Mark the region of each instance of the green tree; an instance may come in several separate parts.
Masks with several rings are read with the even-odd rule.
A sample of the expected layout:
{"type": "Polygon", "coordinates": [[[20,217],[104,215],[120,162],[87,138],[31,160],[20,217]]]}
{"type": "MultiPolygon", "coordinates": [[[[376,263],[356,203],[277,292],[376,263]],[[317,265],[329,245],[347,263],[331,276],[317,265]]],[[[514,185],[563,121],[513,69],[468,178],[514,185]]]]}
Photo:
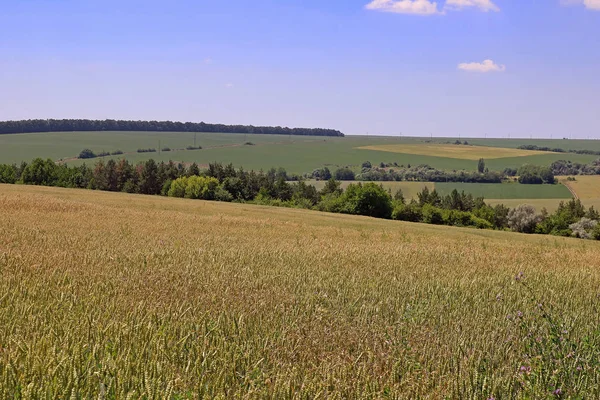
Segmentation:
{"type": "Polygon", "coordinates": [[[477,169],[479,173],[484,173],[485,171],[485,162],[483,158],[480,158],[478,162],[478,166],[477,169]]]}
{"type": "Polygon", "coordinates": [[[58,178],[57,173],[58,167],[51,159],[43,160],[40,158],[36,158],[32,163],[26,166],[23,171],[21,177],[21,181],[25,184],[48,186],[54,186],[56,183],[58,178]]]}
{"type": "Polygon", "coordinates": [[[139,185],[139,189],[140,193],[145,194],[154,195],[159,194],[162,188],[159,182],[158,177],[158,168],[156,163],[152,158],[144,163],[142,170],[140,174],[139,185]]]}
{"type": "Polygon", "coordinates": [[[17,180],[17,169],[15,165],[0,164],[0,183],[14,184],[17,180]]]}

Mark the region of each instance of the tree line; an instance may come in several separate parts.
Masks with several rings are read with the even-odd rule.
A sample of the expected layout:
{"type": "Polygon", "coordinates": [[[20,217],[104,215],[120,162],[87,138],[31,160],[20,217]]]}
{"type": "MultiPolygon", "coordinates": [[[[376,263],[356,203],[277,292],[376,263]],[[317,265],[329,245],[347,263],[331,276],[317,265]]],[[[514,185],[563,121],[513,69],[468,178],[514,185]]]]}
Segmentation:
{"type": "Polygon", "coordinates": [[[543,146],[531,145],[523,145],[518,147],[518,149],[537,151],[541,151],[561,153],[572,153],[582,155],[600,155],[600,151],[591,150],[583,149],[571,149],[567,150],[560,148],[552,148],[543,146]]]}
{"type": "Polygon", "coordinates": [[[477,169],[473,171],[461,170],[456,171],[440,170],[427,165],[406,166],[395,163],[381,163],[377,166],[367,161],[362,164],[360,172],[356,173],[349,167],[338,168],[333,172],[327,167],[319,168],[306,175],[307,178],[325,180],[332,178],[344,181],[377,181],[381,182],[388,181],[434,182],[472,183],[501,183],[508,180],[512,177],[519,175],[518,182],[524,184],[555,184],[556,180],[551,167],[542,167],[531,165],[525,165],[516,170],[508,168],[501,172],[491,171],[485,166],[485,160],[480,159],[477,164],[477,169]]]}
{"type": "Polygon", "coordinates": [[[163,121],[141,121],[119,120],[57,119],[36,119],[34,120],[0,121],[0,134],[9,134],[43,132],[93,131],[141,131],[164,132],[187,132],[220,133],[264,134],[344,137],[343,133],[338,130],[318,128],[293,128],[273,126],[232,125],[185,122],[163,121]]]}
{"type": "Polygon", "coordinates": [[[525,205],[510,209],[502,205],[491,206],[485,203],[484,198],[454,191],[445,197],[425,187],[415,199],[406,200],[401,190],[394,193],[373,182],[350,184],[345,190],[341,188],[341,182],[333,178],[327,180],[323,189],[319,190],[297,177],[290,177],[283,168],[255,172],[213,162],[203,172],[195,162],[187,167],[180,163],[147,161],[133,164],[126,160],[100,160],[91,167],[84,165],[78,166],[58,165],[51,160],[43,160],[38,158],[29,163],[24,162],[19,165],[0,164],[0,183],[41,185],[88,189],[231,202],[244,202],[275,206],[301,208],[323,211],[431,224],[515,231],[525,233],[549,234],[600,240],[600,214],[592,207],[586,210],[579,200],[561,203],[557,211],[551,214],[544,209],[538,214],[533,207],[525,205]]]}

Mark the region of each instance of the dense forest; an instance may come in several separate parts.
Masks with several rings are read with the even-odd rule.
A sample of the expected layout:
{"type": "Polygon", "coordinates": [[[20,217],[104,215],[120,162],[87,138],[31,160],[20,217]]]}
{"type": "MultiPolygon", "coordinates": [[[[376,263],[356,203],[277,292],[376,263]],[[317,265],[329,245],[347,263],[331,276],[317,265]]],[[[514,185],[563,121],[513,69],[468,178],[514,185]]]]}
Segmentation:
{"type": "Polygon", "coordinates": [[[44,120],[37,119],[35,120],[7,121],[0,121],[0,134],[9,134],[43,132],[94,131],[141,131],[164,132],[189,132],[222,133],[265,134],[344,137],[343,133],[337,130],[317,128],[297,128],[243,125],[231,125],[184,122],[162,121],[142,121],[108,120],[66,119],[59,120],[53,119],[44,120]]]}

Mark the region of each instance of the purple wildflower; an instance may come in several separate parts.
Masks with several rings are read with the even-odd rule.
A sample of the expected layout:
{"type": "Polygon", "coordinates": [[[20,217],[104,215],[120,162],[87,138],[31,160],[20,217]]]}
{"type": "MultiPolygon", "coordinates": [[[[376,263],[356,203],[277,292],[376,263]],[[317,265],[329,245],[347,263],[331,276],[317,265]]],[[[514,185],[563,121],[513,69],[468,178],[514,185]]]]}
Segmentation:
{"type": "Polygon", "coordinates": [[[523,272],[519,272],[515,278],[515,279],[518,283],[520,281],[524,278],[524,274],[523,272]]]}
{"type": "Polygon", "coordinates": [[[559,388],[557,388],[557,389],[553,391],[553,395],[557,396],[557,397],[562,395],[562,390],[559,388]]]}

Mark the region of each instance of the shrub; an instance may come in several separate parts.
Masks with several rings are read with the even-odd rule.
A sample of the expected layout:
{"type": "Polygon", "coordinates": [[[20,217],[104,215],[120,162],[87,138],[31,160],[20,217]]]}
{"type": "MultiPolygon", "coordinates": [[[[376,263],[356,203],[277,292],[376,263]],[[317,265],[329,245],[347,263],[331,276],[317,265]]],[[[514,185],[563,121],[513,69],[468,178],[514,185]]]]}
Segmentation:
{"type": "Polygon", "coordinates": [[[187,185],[185,189],[185,197],[190,199],[215,200],[215,192],[219,185],[219,182],[216,178],[200,176],[192,176],[187,179],[187,185]]]}
{"type": "Polygon", "coordinates": [[[538,215],[534,207],[530,205],[524,204],[525,205],[520,205],[510,211],[508,215],[508,225],[512,230],[516,232],[527,233],[533,233],[535,229],[537,224],[541,222],[541,215],[538,215]]]}
{"type": "Polygon", "coordinates": [[[185,195],[187,185],[188,177],[182,177],[177,179],[172,182],[169,189],[168,194],[169,197],[178,197],[183,198],[185,195]]]}
{"type": "Polygon", "coordinates": [[[422,219],[423,223],[440,225],[444,223],[444,219],[442,215],[442,210],[429,204],[425,204],[422,208],[422,219]]]}
{"type": "Polygon", "coordinates": [[[144,149],[141,149],[141,148],[136,151],[139,153],[151,153],[156,152],[156,149],[152,148],[144,149]]]}
{"type": "Polygon", "coordinates": [[[117,150],[112,152],[111,151],[111,155],[119,155],[123,154],[123,151],[119,150],[117,150]]]}
{"type": "Polygon", "coordinates": [[[417,203],[411,203],[407,205],[403,204],[397,204],[394,209],[392,213],[392,219],[397,220],[412,222],[420,222],[422,219],[422,209],[417,203]]]}
{"type": "Polygon", "coordinates": [[[188,146],[187,145],[186,150],[199,150],[203,148],[200,146],[188,146]]]}
{"type": "Polygon", "coordinates": [[[347,168],[341,168],[337,170],[336,169],[334,176],[335,180],[346,181],[350,181],[355,180],[355,175],[353,171],[351,169],[347,168]]]}
{"type": "Polygon", "coordinates": [[[368,183],[364,185],[360,184],[350,184],[341,197],[343,204],[342,212],[352,214],[368,216],[379,218],[390,218],[392,213],[392,201],[391,197],[383,187],[373,183],[368,183]]]}
{"type": "Polygon", "coordinates": [[[592,238],[596,240],[600,240],[600,223],[595,226],[596,227],[592,230],[591,234],[592,238]]]}
{"type": "Polygon", "coordinates": [[[172,150],[168,147],[165,147],[161,149],[161,151],[165,152],[169,152],[172,150]]]}
{"type": "Polygon", "coordinates": [[[594,231],[599,222],[589,219],[590,218],[583,217],[577,222],[569,226],[572,232],[573,236],[584,239],[594,239],[594,231]]]}
{"type": "Polygon", "coordinates": [[[92,150],[88,149],[85,149],[81,151],[78,157],[80,159],[89,159],[96,158],[97,156],[92,150]]]}
{"type": "Polygon", "coordinates": [[[222,186],[220,186],[216,189],[215,193],[214,198],[216,201],[227,202],[232,202],[234,199],[233,195],[229,192],[222,186]]]}

